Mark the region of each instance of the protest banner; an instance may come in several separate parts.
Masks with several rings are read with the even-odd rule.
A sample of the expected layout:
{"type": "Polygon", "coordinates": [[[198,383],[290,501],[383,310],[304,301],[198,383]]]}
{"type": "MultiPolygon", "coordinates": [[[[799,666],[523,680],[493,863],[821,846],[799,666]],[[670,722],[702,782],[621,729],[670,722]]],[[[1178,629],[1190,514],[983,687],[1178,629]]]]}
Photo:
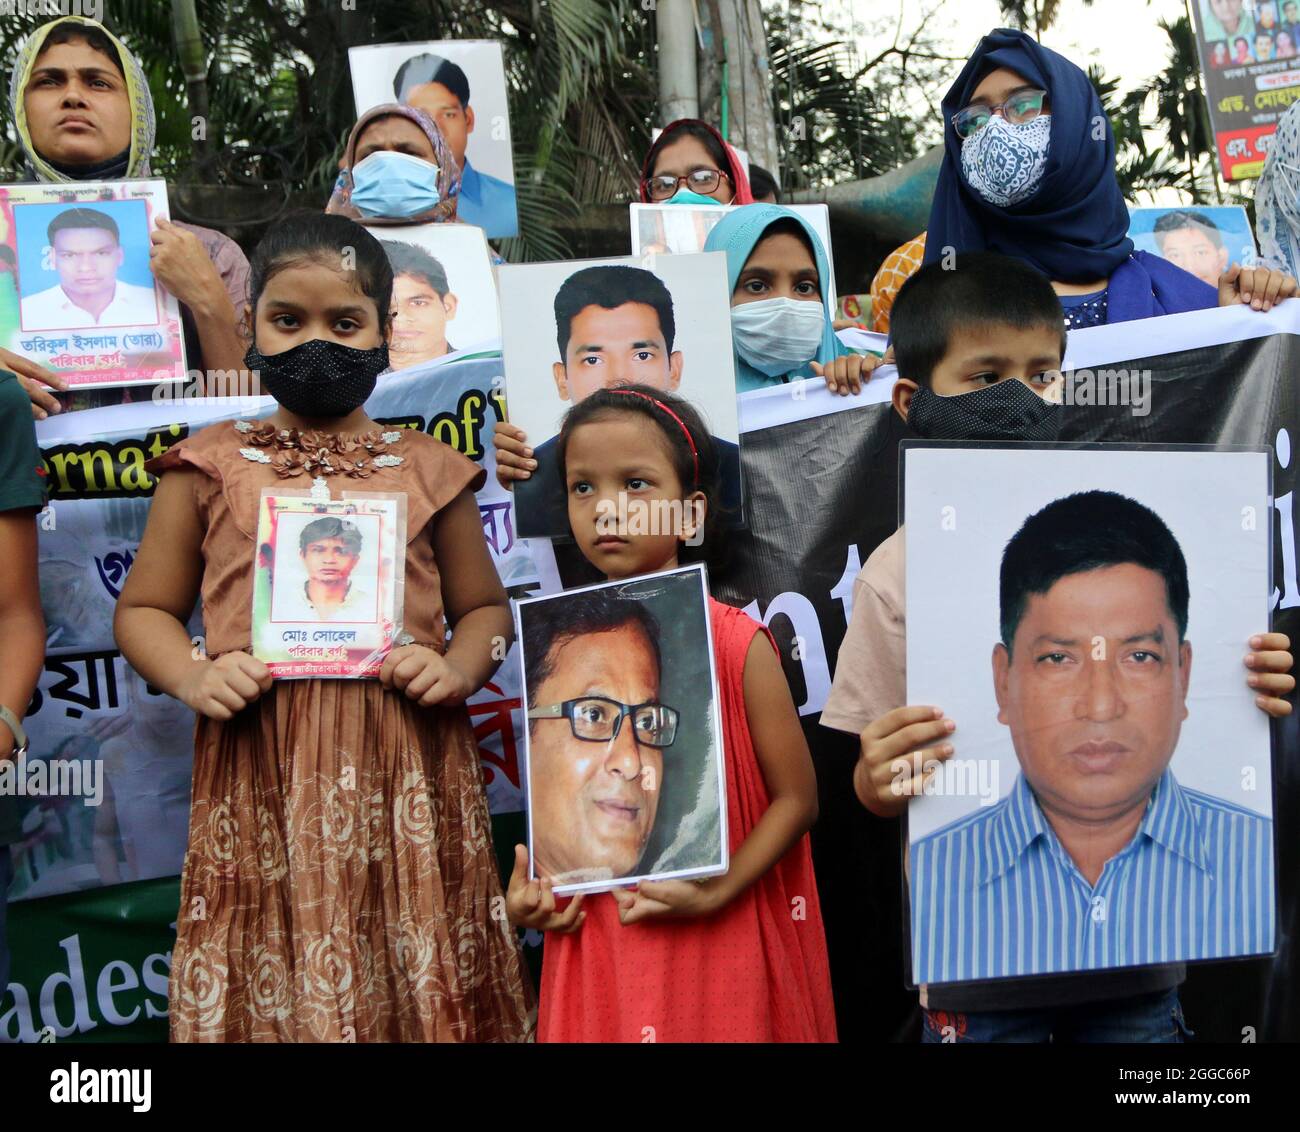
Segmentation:
{"type": "MultiPolygon", "coordinates": [[[[812,835],[842,1038],[889,1039],[915,1010],[915,995],[905,989],[900,827],[865,815],[850,785],[858,741],[817,724],[853,602],[853,581],[864,560],[898,525],[898,442],[909,434],[889,404],[889,371],[876,376],[856,399],[832,396],[818,379],[740,397],[746,491],[762,526],[729,534],[731,569],[711,577],[712,594],[770,625],[819,770],[820,819],[812,835]]],[[[1300,363],[1300,304],[1285,303],[1266,315],[1235,307],[1081,331],[1071,335],[1064,439],[1273,447],[1274,582],[1270,599],[1274,628],[1300,641],[1300,574],[1297,569],[1295,439],[1300,433],[1300,405],[1291,375],[1300,363]]],[[[142,452],[163,448],[202,423],[239,414],[208,403],[176,425],[177,412],[132,405],[115,431],[103,427],[100,409],[40,426],[54,490],[56,530],[44,523],[42,553],[42,578],[57,556],[69,587],[47,591],[45,612],[55,633],[83,656],[61,677],[42,680],[59,694],[38,697],[29,727],[38,756],[53,750],[51,723],[106,695],[102,661],[93,697],[87,667],[96,651],[112,653],[111,604],[143,522],[130,509],[144,506],[150,486],[134,470],[142,452]]],[[[48,900],[26,899],[11,908],[14,982],[0,1004],[0,1038],[14,1039],[29,1024],[40,1030],[42,986],[71,967],[60,926],[71,915],[96,923],[103,932],[79,979],[105,979],[106,959],[119,956],[138,971],[147,957],[168,953],[177,904],[156,898],[149,918],[132,917],[125,906],[151,887],[125,885],[73,895],[65,883],[48,900]]],[[[1192,968],[1182,994],[1204,1040],[1296,1040],[1300,1035],[1294,952],[1284,949],[1276,957],[1192,968]]],[[[490,429],[501,408],[500,357],[478,358],[473,380],[422,385],[415,370],[381,382],[371,413],[440,437],[491,468],[490,429]]],[[[499,860],[522,838],[519,746],[523,727],[517,671],[511,658],[470,707],[483,756],[499,860]]],[[[528,547],[517,539],[508,498],[494,487],[491,473],[479,506],[504,584],[518,597],[557,571],[543,542],[528,547]]],[[[1300,791],[1293,775],[1275,773],[1274,821],[1279,845],[1294,840],[1300,827],[1300,791]]],[[[1279,858],[1279,923],[1284,938],[1300,929],[1294,861],[1279,858]]],[[[97,1036],[159,1035],[159,1020],[142,1016],[119,1026],[93,1004],[86,1007],[97,1036]]],[[[1292,766],[1300,755],[1300,716],[1275,724],[1275,768],[1292,766]]],[[[559,547],[559,577],[568,584],[591,582],[559,547]]],[[[124,993],[114,1010],[160,1000],[146,989],[124,993]]],[[[175,747],[188,760],[188,737],[175,747]]],[[[65,1024],[73,1009],[59,1006],[65,1024]]]]}

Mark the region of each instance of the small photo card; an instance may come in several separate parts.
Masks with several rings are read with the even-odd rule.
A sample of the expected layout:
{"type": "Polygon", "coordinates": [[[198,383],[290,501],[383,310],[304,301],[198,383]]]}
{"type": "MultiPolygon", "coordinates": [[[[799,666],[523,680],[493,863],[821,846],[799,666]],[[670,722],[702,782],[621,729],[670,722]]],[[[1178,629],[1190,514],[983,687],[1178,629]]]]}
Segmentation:
{"type": "Polygon", "coordinates": [[[405,551],[405,496],[380,493],[350,493],[337,500],[319,500],[304,494],[264,488],[260,500],[253,599],[253,655],[266,662],[275,678],[354,678],[375,677],[401,630],[405,551]]]}

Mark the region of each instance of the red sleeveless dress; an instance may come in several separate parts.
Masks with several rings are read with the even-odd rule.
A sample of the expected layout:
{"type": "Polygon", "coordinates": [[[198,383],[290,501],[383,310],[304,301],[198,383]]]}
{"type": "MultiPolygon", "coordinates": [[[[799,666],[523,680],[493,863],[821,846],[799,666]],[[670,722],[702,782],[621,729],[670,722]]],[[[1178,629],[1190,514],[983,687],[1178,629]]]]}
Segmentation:
{"type": "MultiPolygon", "coordinates": [[[[758,881],[714,916],[620,925],[614,897],[604,892],[585,898],[586,922],[575,933],[545,937],[537,1038],[546,1042],[823,1042],[837,1040],[828,959],[808,835],[804,836],[758,881]]],[[[709,601],[725,740],[729,846],[733,855],[767,809],[769,800],[746,719],[743,682],[744,663],[755,632],[766,630],[741,610],[709,601]]]]}

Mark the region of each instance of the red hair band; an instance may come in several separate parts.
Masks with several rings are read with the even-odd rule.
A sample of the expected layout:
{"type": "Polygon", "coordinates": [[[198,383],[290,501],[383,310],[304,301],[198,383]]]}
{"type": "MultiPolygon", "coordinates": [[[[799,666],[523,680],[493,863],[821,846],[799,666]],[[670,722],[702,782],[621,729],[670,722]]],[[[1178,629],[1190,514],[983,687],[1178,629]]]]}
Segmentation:
{"type": "Polygon", "coordinates": [[[606,391],[613,394],[638,396],[658,407],[675,421],[682,431],[686,439],[693,458],[694,474],[693,488],[699,488],[699,459],[696,444],[686,424],[669,406],[646,394],[635,390],[615,388],[606,391]]]}

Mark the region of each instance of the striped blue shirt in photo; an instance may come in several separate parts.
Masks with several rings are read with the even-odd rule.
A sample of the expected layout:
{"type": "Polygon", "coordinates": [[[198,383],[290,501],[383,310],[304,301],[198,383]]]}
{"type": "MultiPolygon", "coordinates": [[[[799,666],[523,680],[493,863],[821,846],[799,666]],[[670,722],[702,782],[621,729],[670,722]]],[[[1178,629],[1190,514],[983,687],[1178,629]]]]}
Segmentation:
{"type": "Polygon", "coordinates": [[[1105,865],[1095,887],[1088,883],[1054,833],[1022,774],[1007,798],[920,839],[910,848],[914,976],[916,983],[941,983],[1269,953],[1275,950],[1272,821],[1260,814],[1179,785],[1168,768],[1157,783],[1135,838],[1105,865]]]}

